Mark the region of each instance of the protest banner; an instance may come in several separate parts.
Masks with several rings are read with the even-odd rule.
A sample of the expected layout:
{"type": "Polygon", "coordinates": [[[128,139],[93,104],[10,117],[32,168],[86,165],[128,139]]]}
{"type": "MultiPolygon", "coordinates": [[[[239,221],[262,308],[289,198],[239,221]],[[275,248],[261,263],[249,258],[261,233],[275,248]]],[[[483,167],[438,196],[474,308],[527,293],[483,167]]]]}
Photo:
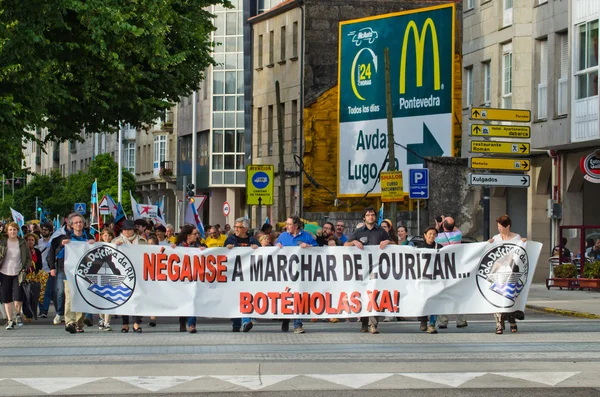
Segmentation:
{"type": "Polygon", "coordinates": [[[530,285],[542,244],[530,241],[516,244],[509,243],[501,244],[479,243],[447,246],[439,250],[390,245],[382,250],[371,245],[361,250],[354,247],[274,247],[225,249],[172,248],[161,246],[94,244],[72,242],[66,246],[65,268],[71,285],[73,310],[80,312],[95,312],[132,315],[283,318],[338,318],[376,315],[399,316],[413,316],[437,314],[510,312],[524,310],[530,285]]]}

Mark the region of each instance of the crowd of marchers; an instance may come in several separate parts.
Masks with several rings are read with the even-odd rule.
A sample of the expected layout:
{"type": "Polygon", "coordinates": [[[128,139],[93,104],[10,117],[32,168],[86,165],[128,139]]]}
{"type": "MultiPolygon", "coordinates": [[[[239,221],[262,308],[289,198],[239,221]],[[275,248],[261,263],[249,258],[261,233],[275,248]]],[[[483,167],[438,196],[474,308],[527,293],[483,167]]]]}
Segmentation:
{"type": "MultiPolygon", "coordinates": [[[[6,323],[6,330],[14,330],[39,318],[47,318],[52,305],[55,313],[53,320],[54,325],[64,325],[66,331],[73,334],[85,332],[85,326],[94,326],[96,317],[98,330],[113,331],[112,315],[73,312],[65,267],[65,246],[73,241],[96,243],[96,239],[85,226],[85,217],[75,212],[65,216],[62,227],[56,231],[50,223],[25,225],[21,230],[15,222],[0,225],[0,312],[6,323]]],[[[238,247],[297,246],[304,248],[319,246],[353,246],[361,250],[366,245],[378,245],[383,251],[389,244],[403,245],[426,249],[439,249],[447,245],[460,244],[463,239],[462,233],[451,216],[441,216],[434,219],[435,224],[425,229],[421,238],[410,239],[406,225],[396,227],[390,219],[379,219],[374,208],[365,208],[362,220],[350,235],[345,234],[346,225],[343,221],[325,222],[315,234],[305,231],[303,221],[297,216],[290,216],[279,232],[266,222],[260,230],[250,231],[248,218],[236,218],[233,230],[228,223],[222,230],[220,225],[206,226],[207,235],[203,237],[195,225],[186,224],[176,233],[171,225],[159,225],[142,219],[123,221],[117,229],[110,223],[99,232],[99,241],[113,244],[117,247],[130,244],[146,244],[198,248],[225,247],[232,250],[238,247]]],[[[432,313],[418,318],[421,331],[433,334],[448,327],[448,316],[432,313]]],[[[489,242],[502,242],[525,241],[517,233],[511,232],[511,220],[507,214],[497,218],[498,233],[489,242]]],[[[511,333],[518,330],[516,320],[525,318],[522,311],[511,313],[495,313],[496,333],[503,334],[507,319],[511,333]]],[[[142,333],[143,317],[122,315],[120,333],[142,333]]],[[[389,321],[396,318],[372,316],[360,318],[360,332],[378,334],[379,321],[389,321]]],[[[232,322],[232,332],[249,332],[257,321],[251,318],[234,318],[232,322]]],[[[197,333],[197,317],[179,317],[180,332],[197,333]]],[[[293,332],[300,335],[306,332],[302,319],[293,319],[293,332]]],[[[466,315],[458,313],[456,323],[457,328],[468,327],[466,315]]],[[[280,326],[283,332],[289,332],[291,320],[285,318],[280,326]]],[[[157,327],[157,319],[151,316],[147,324],[151,327],[157,327]]]]}

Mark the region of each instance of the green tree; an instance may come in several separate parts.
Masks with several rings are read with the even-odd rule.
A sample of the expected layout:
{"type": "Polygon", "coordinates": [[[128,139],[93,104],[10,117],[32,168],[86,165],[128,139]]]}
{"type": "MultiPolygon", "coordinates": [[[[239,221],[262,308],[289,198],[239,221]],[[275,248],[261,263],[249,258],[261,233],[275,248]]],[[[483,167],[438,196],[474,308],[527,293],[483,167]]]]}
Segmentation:
{"type": "Polygon", "coordinates": [[[214,46],[209,37],[214,28],[211,14],[205,9],[213,5],[231,6],[228,0],[145,0],[129,1],[107,0],[1,0],[0,5],[0,122],[4,133],[20,138],[35,139],[27,132],[39,127],[47,127],[51,131],[46,139],[66,140],[81,139],[80,133],[114,132],[121,121],[140,128],[149,125],[182,96],[187,95],[197,88],[204,77],[203,71],[214,62],[210,55],[214,46]]]}

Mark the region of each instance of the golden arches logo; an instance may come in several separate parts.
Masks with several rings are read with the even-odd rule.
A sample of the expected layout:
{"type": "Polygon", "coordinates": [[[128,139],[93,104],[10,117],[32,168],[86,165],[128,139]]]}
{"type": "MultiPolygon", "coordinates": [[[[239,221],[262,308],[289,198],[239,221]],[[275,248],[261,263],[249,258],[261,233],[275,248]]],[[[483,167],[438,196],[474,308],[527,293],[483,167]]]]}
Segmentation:
{"type": "Polygon", "coordinates": [[[439,51],[437,34],[433,20],[429,17],[423,25],[421,33],[413,20],[406,27],[402,49],[400,73],[400,94],[406,93],[406,58],[409,35],[412,33],[414,37],[416,57],[416,86],[420,88],[423,84],[423,65],[425,41],[428,29],[431,31],[434,62],[434,89],[439,91],[441,86],[440,79],[439,51]]]}

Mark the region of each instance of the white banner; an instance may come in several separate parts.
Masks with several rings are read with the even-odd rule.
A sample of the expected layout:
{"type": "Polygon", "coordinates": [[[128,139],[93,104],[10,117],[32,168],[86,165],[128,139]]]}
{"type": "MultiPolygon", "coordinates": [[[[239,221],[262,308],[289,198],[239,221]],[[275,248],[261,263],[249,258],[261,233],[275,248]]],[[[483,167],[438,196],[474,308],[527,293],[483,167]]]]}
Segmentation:
{"type": "Polygon", "coordinates": [[[406,246],[389,246],[382,250],[371,245],[362,250],[353,247],[331,247],[309,248],[289,247],[241,248],[227,249],[169,248],[162,246],[120,246],[71,242],[66,247],[65,267],[71,287],[73,310],[78,312],[138,315],[218,317],[307,318],[356,317],[369,315],[410,316],[441,314],[510,312],[524,309],[542,244],[531,241],[517,244],[499,244],[479,243],[448,246],[440,250],[418,249],[406,246]]]}

